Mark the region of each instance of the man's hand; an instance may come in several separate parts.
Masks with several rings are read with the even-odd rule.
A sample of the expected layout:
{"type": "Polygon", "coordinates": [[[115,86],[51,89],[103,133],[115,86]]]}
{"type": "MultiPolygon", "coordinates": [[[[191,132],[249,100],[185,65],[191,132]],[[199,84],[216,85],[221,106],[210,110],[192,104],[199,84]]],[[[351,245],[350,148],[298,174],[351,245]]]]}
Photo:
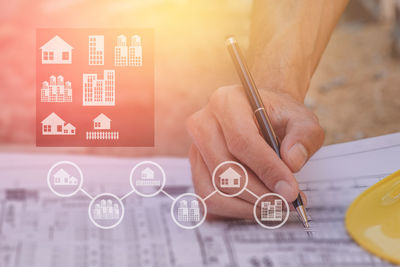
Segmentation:
{"type": "MultiPolygon", "coordinates": [[[[262,90],[259,90],[274,129],[281,143],[281,160],[259,133],[252,111],[242,88],[238,86],[229,86],[218,89],[212,96],[208,105],[190,117],[187,123],[188,130],[193,139],[193,144],[189,155],[192,168],[192,175],[196,193],[204,197],[214,191],[211,176],[214,170],[221,162],[230,160],[238,161],[247,168],[249,179],[247,188],[256,194],[261,195],[272,191],[282,195],[289,201],[293,201],[299,192],[298,184],[292,172],[298,172],[308,159],[321,147],[325,135],[319,124],[317,117],[302,104],[294,100],[289,94],[262,90]]],[[[253,219],[252,209],[256,199],[246,191],[235,198],[227,198],[217,194],[207,200],[209,213],[219,216],[253,219]]]]}

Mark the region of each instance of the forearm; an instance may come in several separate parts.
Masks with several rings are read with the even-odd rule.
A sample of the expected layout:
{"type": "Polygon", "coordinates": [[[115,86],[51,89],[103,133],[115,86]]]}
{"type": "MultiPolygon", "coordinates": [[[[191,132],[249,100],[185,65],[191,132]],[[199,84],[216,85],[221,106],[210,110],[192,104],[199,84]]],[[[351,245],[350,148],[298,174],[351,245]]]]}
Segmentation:
{"type": "Polygon", "coordinates": [[[254,0],[249,51],[252,72],[259,87],[269,90],[280,90],[288,93],[298,100],[303,101],[308,89],[310,81],[329,40],[331,34],[349,0],[254,0]]]}

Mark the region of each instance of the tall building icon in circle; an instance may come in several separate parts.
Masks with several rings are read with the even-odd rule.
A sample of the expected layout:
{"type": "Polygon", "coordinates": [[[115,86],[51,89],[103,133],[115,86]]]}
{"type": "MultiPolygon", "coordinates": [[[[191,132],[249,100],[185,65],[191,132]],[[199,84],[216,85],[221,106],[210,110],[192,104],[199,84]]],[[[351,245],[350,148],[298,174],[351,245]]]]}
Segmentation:
{"type": "Polygon", "coordinates": [[[186,200],[182,200],[179,202],[178,213],[178,221],[185,222],[196,222],[200,221],[200,212],[199,205],[197,200],[192,200],[190,203],[190,209],[188,206],[188,201],[186,200]]]}

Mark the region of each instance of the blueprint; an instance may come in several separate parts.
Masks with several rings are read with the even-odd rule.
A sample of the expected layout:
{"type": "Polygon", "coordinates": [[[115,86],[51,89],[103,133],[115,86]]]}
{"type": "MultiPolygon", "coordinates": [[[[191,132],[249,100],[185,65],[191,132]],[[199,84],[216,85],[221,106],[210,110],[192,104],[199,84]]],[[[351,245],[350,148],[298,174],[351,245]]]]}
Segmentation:
{"type": "MultiPolygon", "coordinates": [[[[317,153],[297,176],[301,187],[307,195],[309,201],[308,212],[312,220],[310,230],[305,231],[294,213],[290,214],[288,222],[281,228],[274,230],[267,230],[250,221],[207,221],[195,230],[180,229],[172,220],[170,213],[171,199],[163,194],[147,199],[134,194],[124,199],[125,217],[121,224],[114,229],[104,230],[95,227],[88,218],[88,205],[91,200],[81,193],[69,198],[56,197],[46,186],[46,172],[55,161],[66,159],[78,163],[84,173],[84,188],[93,195],[109,191],[121,197],[129,191],[129,172],[132,166],[144,159],[136,159],[78,156],[74,155],[18,154],[0,154],[0,267],[17,266],[48,267],[67,266],[161,266],[260,266],[391,266],[361,249],[348,235],[344,227],[344,214],[351,201],[366,188],[398,169],[398,159],[400,155],[400,133],[386,136],[324,147],[317,153]]],[[[189,162],[181,158],[151,158],[165,168],[167,175],[166,192],[173,196],[192,191],[189,162]]]]}

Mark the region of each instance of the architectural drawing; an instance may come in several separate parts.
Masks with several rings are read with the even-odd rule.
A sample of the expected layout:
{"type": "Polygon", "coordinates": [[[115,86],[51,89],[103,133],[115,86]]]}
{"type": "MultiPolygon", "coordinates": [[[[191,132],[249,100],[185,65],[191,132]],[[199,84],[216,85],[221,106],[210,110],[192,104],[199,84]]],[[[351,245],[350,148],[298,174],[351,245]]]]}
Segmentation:
{"type": "Polygon", "coordinates": [[[41,54],[42,64],[71,64],[72,62],[72,49],[74,48],[58,36],[56,35],[50,40],[42,46],[40,47],[41,51],[41,54]]]}
{"type": "Polygon", "coordinates": [[[104,35],[91,35],[88,37],[89,41],[89,65],[104,65],[104,35]]]}
{"type": "Polygon", "coordinates": [[[115,47],[115,66],[121,67],[128,66],[142,66],[142,54],[141,37],[137,35],[133,35],[130,40],[130,46],[127,45],[127,37],[124,35],[119,35],[117,38],[117,44],[115,47]]]}
{"type": "Polygon", "coordinates": [[[54,181],[54,185],[67,186],[74,186],[78,184],[78,179],[71,175],[63,169],[61,168],[53,175],[54,181]]]}
{"type": "Polygon", "coordinates": [[[83,106],[115,106],[115,70],[104,70],[104,79],[98,79],[97,74],[83,74],[83,106]]]}
{"type": "Polygon", "coordinates": [[[110,199],[106,200],[107,199],[102,199],[101,198],[100,203],[95,204],[93,211],[93,219],[98,220],[118,220],[120,217],[120,210],[119,205],[115,203],[110,199]]]}
{"type": "Polygon", "coordinates": [[[42,126],[42,134],[45,135],[75,135],[76,133],[76,128],[71,124],[66,122],[60,118],[57,114],[53,112],[48,116],[41,122],[42,126]]]}
{"type": "Polygon", "coordinates": [[[59,102],[57,103],[66,102],[72,102],[72,91],[71,82],[67,80],[64,84],[64,80],[63,76],[59,75],[57,78],[54,75],[50,76],[49,81],[45,81],[42,83],[41,94],[41,102],[59,102]]]}
{"type": "Polygon", "coordinates": [[[186,200],[182,200],[179,202],[178,213],[178,221],[185,222],[196,222],[200,221],[200,212],[198,200],[192,200],[190,203],[190,209],[188,206],[188,201],[186,200]]]}
{"type": "Polygon", "coordinates": [[[265,202],[261,202],[261,221],[282,221],[283,218],[282,213],[282,200],[280,199],[275,199],[274,204],[270,204],[272,203],[268,201],[265,202]]]}
{"type": "Polygon", "coordinates": [[[228,169],[224,171],[220,176],[219,174],[220,180],[220,186],[223,188],[236,188],[240,187],[240,174],[233,169],[234,168],[229,167],[228,169]]]}

